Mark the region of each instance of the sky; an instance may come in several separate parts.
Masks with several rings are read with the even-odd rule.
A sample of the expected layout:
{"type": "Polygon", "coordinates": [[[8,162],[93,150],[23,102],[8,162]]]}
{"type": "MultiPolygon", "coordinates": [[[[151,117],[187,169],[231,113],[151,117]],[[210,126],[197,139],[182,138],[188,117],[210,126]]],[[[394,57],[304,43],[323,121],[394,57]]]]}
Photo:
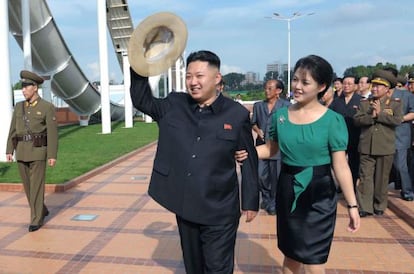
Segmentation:
{"type": "MultiPolygon", "coordinates": [[[[213,51],[222,59],[221,71],[223,75],[232,72],[242,73],[251,72],[259,73],[261,79],[265,76],[266,65],[273,62],[288,63],[288,34],[287,21],[265,18],[277,13],[287,18],[296,12],[306,15],[291,21],[290,39],[291,43],[291,67],[300,58],[310,54],[320,55],[330,62],[338,76],[342,76],[346,68],[361,65],[374,65],[380,62],[389,62],[398,66],[414,64],[414,36],[410,34],[414,29],[414,6],[412,0],[272,0],[190,0],[154,0],[150,1],[128,0],[133,23],[135,27],[148,16],[161,11],[173,12],[183,19],[188,29],[187,47],[184,53],[185,59],[191,52],[204,49],[213,51]]],[[[68,47],[78,64],[90,81],[99,81],[99,56],[96,0],[48,0],[47,4],[68,47]]],[[[22,51],[11,34],[9,39],[12,83],[18,82],[18,74],[24,65],[22,51]]],[[[110,79],[116,82],[122,82],[122,72],[113,49],[112,42],[108,41],[110,79]]]]}

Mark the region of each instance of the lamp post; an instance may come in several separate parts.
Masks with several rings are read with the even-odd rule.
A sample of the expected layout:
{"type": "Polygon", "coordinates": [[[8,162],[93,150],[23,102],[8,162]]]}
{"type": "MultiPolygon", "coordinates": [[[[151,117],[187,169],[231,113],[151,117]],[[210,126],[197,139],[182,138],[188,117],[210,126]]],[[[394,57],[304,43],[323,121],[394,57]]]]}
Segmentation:
{"type": "Polygon", "coordinates": [[[290,80],[291,60],[290,53],[291,49],[290,34],[290,22],[301,17],[305,16],[309,16],[315,14],[312,12],[313,13],[302,14],[299,12],[295,12],[291,15],[293,16],[287,17],[283,16],[278,13],[272,13],[274,14],[270,17],[264,17],[270,19],[287,21],[288,39],[288,64],[287,73],[288,79],[287,88],[288,86],[287,94],[290,98],[290,85],[291,87],[290,80]]]}

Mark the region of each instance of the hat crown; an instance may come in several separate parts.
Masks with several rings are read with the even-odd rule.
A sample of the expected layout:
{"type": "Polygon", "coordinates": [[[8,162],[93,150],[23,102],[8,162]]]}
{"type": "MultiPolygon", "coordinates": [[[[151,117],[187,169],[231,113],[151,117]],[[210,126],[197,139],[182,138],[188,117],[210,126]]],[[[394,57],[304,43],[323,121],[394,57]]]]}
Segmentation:
{"type": "Polygon", "coordinates": [[[158,75],[164,72],[176,62],[185,49],[188,34],[186,25],[182,19],[173,13],[167,12],[161,12],[152,15],[146,18],[136,27],[131,36],[128,46],[128,57],[130,65],[135,72],[142,76],[153,76],[158,75]]]}
{"type": "Polygon", "coordinates": [[[395,87],[397,83],[397,79],[396,78],[390,71],[384,70],[378,70],[373,73],[371,82],[374,83],[382,84],[390,87],[393,88],[395,87]]]}
{"type": "Polygon", "coordinates": [[[414,82],[414,72],[410,72],[408,75],[408,79],[410,82],[414,82]]]}
{"type": "Polygon", "coordinates": [[[20,73],[20,77],[22,81],[23,82],[35,84],[42,84],[44,81],[44,79],[35,73],[27,70],[22,70],[20,73]]]}

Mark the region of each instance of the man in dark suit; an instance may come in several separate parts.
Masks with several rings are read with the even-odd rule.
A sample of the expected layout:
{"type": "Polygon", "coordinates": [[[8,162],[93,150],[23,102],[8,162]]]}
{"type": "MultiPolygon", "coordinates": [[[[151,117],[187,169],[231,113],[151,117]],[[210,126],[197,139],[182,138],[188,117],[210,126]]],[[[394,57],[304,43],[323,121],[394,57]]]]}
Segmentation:
{"type": "MultiPolygon", "coordinates": [[[[346,152],[353,179],[354,187],[355,189],[357,181],[359,177],[359,168],[360,164],[358,148],[361,128],[354,124],[353,116],[355,115],[360,103],[362,97],[355,92],[355,87],[357,82],[355,76],[348,75],[343,78],[342,85],[343,87],[341,95],[335,98],[329,107],[331,109],[340,114],[344,117],[348,131],[348,143],[346,152]]],[[[341,191],[338,186],[338,191],[341,191]]]]}
{"type": "Polygon", "coordinates": [[[134,107],[149,115],[158,123],[159,129],[158,146],[149,188],[149,195],[160,204],[175,214],[179,230],[186,272],[190,274],[211,273],[232,273],[234,265],[234,250],[237,230],[241,213],[240,205],[248,223],[254,219],[259,207],[259,199],[257,165],[257,154],[254,146],[248,110],[241,105],[217,92],[217,86],[222,78],[220,71],[220,60],[217,55],[209,51],[197,51],[187,57],[186,78],[187,93],[173,92],[163,99],[154,98],[146,77],[140,76],[131,69],[131,96],[134,107]],[[240,195],[236,169],[235,150],[247,149],[249,157],[242,165],[241,193],[240,195]]]}
{"type": "MultiPolygon", "coordinates": [[[[267,81],[265,85],[265,95],[266,99],[253,104],[253,114],[251,119],[252,129],[256,132],[257,136],[255,143],[257,146],[265,143],[269,138],[271,119],[274,113],[280,108],[289,106],[290,102],[280,97],[284,89],[283,83],[279,80],[272,79],[267,81]]],[[[261,200],[260,207],[265,210],[270,215],[276,215],[276,193],[277,183],[281,167],[281,157],[279,152],[269,159],[259,160],[259,164],[258,168],[259,174],[259,190],[261,194],[261,200]]]]}

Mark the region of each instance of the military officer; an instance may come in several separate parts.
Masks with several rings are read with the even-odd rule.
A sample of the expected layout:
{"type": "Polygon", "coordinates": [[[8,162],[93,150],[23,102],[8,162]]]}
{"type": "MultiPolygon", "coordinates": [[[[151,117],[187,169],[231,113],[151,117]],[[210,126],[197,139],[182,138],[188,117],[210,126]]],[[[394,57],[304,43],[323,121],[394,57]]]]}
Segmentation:
{"type": "Polygon", "coordinates": [[[14,151],[20,174],[31,211],[30,218],[29,233],[38,230],[43,224],[44,217],[50,213],[44,203],[46,160],[49,166],[54,166],[56,162],[58,143],[58,135],[57,124],[54,105],[42,99],[38,93],[39,85],[43,83],[43,78],[30,71],[24,70],[20,72],[23,96],[25,97],[25,101],[17,103],[14,109],[7,142],[6,157],[8,161],[12,161],[14,151]]]}
{"type": "Polygon", "coordinates": [[[356,125],[361,127],[361,131],[359,144],[360,160],[360,182],[357,188],[357,197],[360,209],[360,216],[364,217],[375,214],[382,215],[387,206],[387,189],[389,180],[389,176],[393,161],[395,150],[395,128],[401,124],[403,118],[401,101],[397,98],[393,99],[388,95],[389,89],[394,88],[396,84],[396,78],[391,72],[383,70],[379,70],[374,73],[371,81],[372,87],[372,98],[366,99],[362,99],[359,108],[354,116],[354,121],[356,125]]]}
{"type": "MultiPolygon", "coordinates": [[[[408,156],[409,160],[409,169],[411,177],[412,183],[412,188],[414,191],[414,119],[411,123],[411,144],[409,154],[408,156]]],[[[408,75],[408,79],[407,83],[408,91],[413,94],[414,94],[414,72],[410,72],[408,75]]]]}
{"type": "Polygon", "coordinates": [[[401,189],[400,196],[405,201],[414,201],[414,196],[411,177],[408,167],[408,152],[411,146],[411,126],[414,119],[414,95],[405,88],[406,80],[404,77],[398,76],[398,71],[393,68],[385,68],[392,72],[397,78],[397,85],[394,89],[390,89],[389,95],[392,98],[397,98],[401,99],[403,114],[403,120],[401,124],[396,127],[396,153],[395,151],[393,166],[396,174],[397,180],[395,180],[395,189],[401,189]]]}

